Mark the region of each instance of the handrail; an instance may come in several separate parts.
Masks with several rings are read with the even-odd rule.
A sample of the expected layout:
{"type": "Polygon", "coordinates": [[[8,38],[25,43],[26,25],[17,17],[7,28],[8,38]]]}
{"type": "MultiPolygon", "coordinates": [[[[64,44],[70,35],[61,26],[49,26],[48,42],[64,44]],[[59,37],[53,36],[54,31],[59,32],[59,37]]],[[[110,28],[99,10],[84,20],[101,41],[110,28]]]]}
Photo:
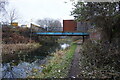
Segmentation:
{"type": "Polygon", "coordinates": [[[89,36],[89,33],[77,32],[38,32],[34,34],[43,35],[59,35],[63,36],[67,35],[74,36],[89,36]]]}

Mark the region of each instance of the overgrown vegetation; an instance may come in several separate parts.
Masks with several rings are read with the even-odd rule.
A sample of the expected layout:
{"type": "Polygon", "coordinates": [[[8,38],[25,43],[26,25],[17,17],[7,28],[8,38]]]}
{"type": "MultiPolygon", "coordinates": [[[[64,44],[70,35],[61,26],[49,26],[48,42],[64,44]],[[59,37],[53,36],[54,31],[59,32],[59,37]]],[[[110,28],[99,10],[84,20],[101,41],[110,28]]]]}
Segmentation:
{"type": "Polygon", "coordinates": [[[39,75],[34,75],[30,77],[35,78],[53,78],[51,77],[58,78],[66,78],[68,75],[69,69],[70,67],[68,66],[70,66],[73,55],[76,48],[76,44],[72,44],[70,48],[62,51],[58,51],[57,53],[50,54],[52,55],[49,55],[54,57],[51,57],[48,61],[46,65],[42,65],[42,66],[44,69],[43,68],[42,73],[39,73],[39,75]]]}
{"type": "Polygon", "coordinates": [[[120,79],[120,66],[119,68],[120,64],[120,56],[119,52],[120,54],[118,47],[113,44],[107,44],[107,45],[102,43],[102,44],[98,42],[99,43],[93,43],[90,41],[87,42],[83,44],[81,54],[80,52],[81,56],[80,65],[81,71],[79,75],[82,79],[82,77],[85,78],[111,78],[120,79]]]}
{"type": "Polygon", "coordinates": [[[120,26],[119,28],[120,22],[120,2],[112,2],[114,3],[108,2],[85,2],[87,3],[83,2],[77,2],[79,3],[75,4],[75,7],[73,11],[72,10],[72,15],[74,15],[76,20],[79,21],[89,21],[92,25],[92,26],[101,28],[102,30],[102,34],[103,38],[101,38],[105,41],[109,41],[110,43],[115,33],[120,31],[120,26]]]}
{"type": "Polygon", "coordinates": [[[31,33],[31,29],[27,27],[26,28],[20,27],[15,27],[8,25],[5,26],[3,26],[2,29],[2,40],[4,44],[10,44],[25,43],[32,43],[30,42],[34,43],[35,42],[40,43],[44,45],[46,43],[55,43],[59,37],[51,36],[40,36],[34,33],[36,33],[36,32],[33,28],[31,33]]]}
{"type": "Polygon", "coordinates": [[[120,26],[119,28],[120,22],[120,2],[112,2],[114,3],[108,2],[85,2],[87,3],[81,2],[77,2],[79,3],[75,4],[75,7],[72,13],[72,15],[75,15],[76,20],[79,21],[89,21],[92,25],[94,30],[98,28],[101,30],[101,40],[99,41],[93,41],[92,39],[87,41],[83,44],[81,53],[80,68],[81,66],[80,78],[105,78],[120,79],[120,43],[120,26]]]}
{"type": "Polygon", "coordinates": [[[24,55],[25,55],[31,52],[32,51],[33,51],[41,46],[39,43],[30,43],[26,44],[3,44],[2,47],[3,47],[2,50],[2,60],[3,62],[7,61],[11,59],[14,59],[16,56],[21,55],[24,53],[24,55]]]}
{"type": "MultiPolygon", "coordinates": [[[[15,27],[7,25],[8,26],[3,26],[2,29],[2,33],[3,31],[2,36],[2,40],[4,44],[11,44],[24,43],[29,43],[30,41],[30,33],[31,35],[30,30],[31,29],[27,28],[15,27]]],[[[36,42],[34,41],[32,40],[32,42],[36,42]]]]}
{"type": "MultiPolygon", "coordinates": [[[[2,28],[2,39],[3,47],[2,51],[3,49],[2,55],[3,61],[6,60],[17,58],[18,54],[24,54],[24,56],[30,53],[32,54],[33,53],[37,54],[35,55],[43,53],[45,54],[42,55],[46,56],[44,55],[48,55],[48,53],[46,53],[49,49],[49,51],[54,51],[54,50],[50,48],[53,48],[55,46],[59,45],[58,44],[57,41],[59,37],[51,36],[40,36],[36,34],[33,34],[36,32],[33,28],[31,33],[31,29],[26,27],[18,27],[20,26],[15,27],[10,25],[3,25],[2,28]],[[42,49],[41,47],[42,45],[42,49]],[[53,47],[51,47],[52,45],[53,47]],[[46,48],[47,50],[45,50],[46,48]],[[43,51],[40,51],[41,50],[43,51]],[[8,58],[10,59],[7,59],[8,58]]],[[[21,55],[20,57],[22,57],[21,55]]]]}

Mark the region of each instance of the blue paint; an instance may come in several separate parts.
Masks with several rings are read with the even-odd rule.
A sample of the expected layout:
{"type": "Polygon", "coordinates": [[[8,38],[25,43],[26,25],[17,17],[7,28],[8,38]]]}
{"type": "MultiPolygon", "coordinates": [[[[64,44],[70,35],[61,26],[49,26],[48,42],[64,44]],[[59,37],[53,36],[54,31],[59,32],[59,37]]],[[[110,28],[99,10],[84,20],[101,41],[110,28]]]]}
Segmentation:
{"type": "Polygon", "coordinates": [[[43,35],[77,35],[84,36],[85,34],[85,36],[90,34],[88,33],[76,32],[75,32],[39,32],[34,34],[43,35]]]}

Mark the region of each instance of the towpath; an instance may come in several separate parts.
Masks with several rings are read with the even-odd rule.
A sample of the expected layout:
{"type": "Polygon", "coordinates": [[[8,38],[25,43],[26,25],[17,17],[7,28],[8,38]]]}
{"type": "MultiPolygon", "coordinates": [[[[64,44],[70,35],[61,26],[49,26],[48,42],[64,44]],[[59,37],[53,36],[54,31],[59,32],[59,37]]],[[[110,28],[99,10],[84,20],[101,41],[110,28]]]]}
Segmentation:
{"type": "Polygon", "coordinates": [[[79,73],[80,73],[80,68],[78,67],[80,67],[79,63],[80,59],[80,53],[81,45],[79,44],[77,44],[77,48],[76,48],[74,56],[72,61],[71,64],[69,72],[68,77],[73,78],[77,78],[79,73]]]}

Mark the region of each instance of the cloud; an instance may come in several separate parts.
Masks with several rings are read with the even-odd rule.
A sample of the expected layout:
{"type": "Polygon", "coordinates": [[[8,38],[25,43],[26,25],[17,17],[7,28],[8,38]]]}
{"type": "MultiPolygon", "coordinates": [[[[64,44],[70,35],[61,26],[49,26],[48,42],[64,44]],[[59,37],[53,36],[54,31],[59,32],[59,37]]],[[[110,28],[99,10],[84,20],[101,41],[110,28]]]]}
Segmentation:
{"type": "Polygon", "coordinates": [[[69,19],[74,17],[70,16],[70,11],[72,11],[72,7],[73,7],[70,1],[70,0],[10,0],[10,6],[12,6],[16,7],[16,10],[17,8],[22,16],[23,16],[24,20],[37,19],[48,17],[56,19],[69,19]],[[66,5],[64,2],[66,1],[67,1],[66,5]]]}

